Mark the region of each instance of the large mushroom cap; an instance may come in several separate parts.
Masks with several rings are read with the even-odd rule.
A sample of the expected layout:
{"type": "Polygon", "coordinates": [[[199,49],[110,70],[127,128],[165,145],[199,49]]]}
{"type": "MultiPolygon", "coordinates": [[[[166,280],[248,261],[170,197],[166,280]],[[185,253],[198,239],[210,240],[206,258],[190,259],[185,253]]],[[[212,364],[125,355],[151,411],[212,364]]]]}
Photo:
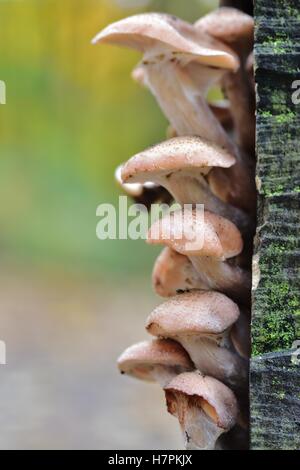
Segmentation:
{"type": "Polygon", "coordinates": [[[132,157],[122,168],[122,178],[124,182],[142,182],[150,179],[154,179],[158,176],[167,175],[176,171],[193,170],[199,169],[203,173],[207,173],[213,167],[229,168],[235,163],[235,159],[224,149],[200,137],[175,137],[151,147],[132,157]]]}
{"type": "Polygon", "coordinates": [[[158,46],[164,46],[170,52],[183,54],[191,60],[195,60],[206,65],[211,66],[235,70],[239,64],[238,60],[233,51],[220,42],[199,31],[191,25],[171,15],[155,13],[147,13],[132,16],[114,23],[110,25],[100,32],[93,40],[93,44],[100,42],[105,43],[109,43],[122,45],[136,49],[144,53],[151,51],[150,57],[161,57],[162,48],[158,46]]]}
{"type": "Polygon", "coordinates": [[[154,381],[152,373],[155,366],[178,368],[178,371],[187,370],[191,370],[193,367],[190,359],[187,353],[177,342],[170,340],[154,340],[152,341],[146,341],[138,343],[126,349],[121,355],[118,360],[118,367],[122,374],[123,373],[145,381],[154,381]]]}
{"type": "Polygon", "coordinates": [[[236,256],[241,253],[243,247],[243,243],[241,235],[238,229],[233,223],[222,217],[205,210],[203,218],[198,210],[186,208],[179,211],[171,212],[155,222],[149,230],[147,241],[150,244],[163,244],[182,254],[189,256],[205,256],[223,260],[236,256]]]}
{"type": "Polygon", "coordinates": [[[219,427],[228,430],[233,427],[236,421],[238,413],[238,407],[236,399],[233,393],[229,388],[219,381],[209,376],[204,376],[200,373],[196,372],[187,372],[176,376],[165,388],[166,398],[168,410],[171,414],[177,416],[177,410],[176,395],[179,394],[187,396],[196,401],[199,405],[219,427]]]}
{"type": "Polygon", "coordinates": [[[149,333],[155,336],[168,337],[174,337],[182,335],[216,334],[221,334],[235,323],[239,316],[239,308],[233,301],[226,296],[218,292],[195,291],[187,293],[184,293],[171,298],[153,310],[151,314],[148,318],[146,327],[149,333]]]}
{"type": "Polygon", "coordinates": [[[195,27],[203,32],[208,34],[213,37],[228,44],[233,43],[242,39],[253,39],[254,31],[254,21],[251,16],[235,8],[227,7],[223,7],[213,11],[200,19],[195,23],[195,27]]]}

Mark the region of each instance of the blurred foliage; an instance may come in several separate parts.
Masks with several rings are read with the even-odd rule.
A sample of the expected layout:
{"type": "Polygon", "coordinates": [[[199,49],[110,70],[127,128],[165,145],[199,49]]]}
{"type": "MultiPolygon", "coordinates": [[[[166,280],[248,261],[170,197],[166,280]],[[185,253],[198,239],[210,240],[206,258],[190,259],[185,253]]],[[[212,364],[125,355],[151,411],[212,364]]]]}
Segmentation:
{"type": "Polygon", "coordinates": [[[96,206],[102,202],[117,202],[118,192],[113,177],[115,167],[137,151],[164,138],[167,124],[150,94],[133,83],[130,77],[131,70],[139,59],[139,54],[125,49],[91,45],[90,40],[98,31],[109,23],[128,15],[147,10],[166,11],[192,21],[217,4],[213,1],[155,0],[151,2],[141,1],[143,8],[130,8],[130,0],[27,0],[0,2],[0,79],[5,81],[7,86],[7,104],[0,107],[0,200],[0,246],[2,257],[47,265],[55,262],[80,269],[119,272],[147,269],[155,253],[142,242],[119,241],[101,242],[96,239],[96,206]]]}

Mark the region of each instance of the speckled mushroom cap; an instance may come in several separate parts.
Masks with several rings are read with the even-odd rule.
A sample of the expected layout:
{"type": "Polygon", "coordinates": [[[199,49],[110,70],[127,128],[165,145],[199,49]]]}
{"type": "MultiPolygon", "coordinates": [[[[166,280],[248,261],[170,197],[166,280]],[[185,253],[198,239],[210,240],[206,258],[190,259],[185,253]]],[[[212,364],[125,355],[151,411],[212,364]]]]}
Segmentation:
{"type": "Polygon", "coordinates": [[[198,336],[202,334],[215,335],[221,334],[234,324],[237,320],[239,316],[239,308],[233,301],[226,296],[220,293],[212,291],[192,291],[194,292],[184,293],[171,298],[155,308],[148,318],[146,328],[149,333],[155,336],[175,338],[183,335],[198,336]]]}
{"type": "Polygon", "coordinates": [[[195,24],[196,28],[227,44],[231,44],[242,39],[253,39],[254,33],[254,21],[251,16],[237,9],[229,7],[222,7],[215,10],[198,20],[195,24]]]}
{"type": "Polygon", "coordinates": [[[161,366],[177,368],[181,371],[184,370],[191,370],[193,367],[192,363],[186,351],[177,342],[170,340],[153,340],[138,343],[126,349],[121,355],[118,360],[118,367],[122,374],[123,373],[145,381],[154,381],[150,371],[156,366],[161,366]]]}
{"type": "Polygon", "coordinates": [[[166,176],[171,173],[178,171],[193,170],[199,170],[206,175],[212,167],[217,167],[228,168],[235,164],[235,158],[225,150],[211,142],[199,137],[175,137],[151,147],[139,153],[131,158],[122,168],[122,180],[127,183],[132,182],[142,182],[150,179],[155,181],[156,177],[166,176]]]}
{"type": "Polygon", "coordinates": [[[176,291],[181,290],[185,290],[189,288],[193,289],[194,281],[193,276],[196,272],[189,259],[184,255],[180,254],[168,247],[165,247],[155,262],[152,274],[152,283],[155,291],[163,297],[168,297],[176,294],[176,291]]]}
{"type": "Polygon", "coordinates": [[[181,53],[175,59],[184,59],[186,63],[192,60],[210,66],[234,70],[238,68],[239,62],[234,52],[222,43],[196,29],[190,24],[170,15],[157,13],[146,13],[132,16],[114,23],[110,25],[100,32],[92,41],[94,45],[99,42],[123,45],[140,51],[148,54],[149,58],[163,60],[162,54],[164,49],[171,53],[181,53]]]}
{"type": "Polygon", "coordinates": [[[232,391],[226,386],[218,380],[208,376],[204,376],[198,372],[187,372],[177,376],[165,387],[165,391],[168,410],[170,413],[176,416],[177,412],[176,394],[182,394],[195,400],[205,412],[207,403],[214,410],[209,409],[209,415],[216,423],[219,427],[228,430],[235,425],[238,413],[238,407],[236,398],[232,391]]]}
{"type": "Polygon", "coordinates": [[[204,211],[204,217],[200,217],[194,209],[189,209],[185,207],[183,210],[173,212],[154,222],[148,233],[147,243],[152,244],[163,244],[184,255],[191,256],[203,256],[210,257],[222,260],[236,256],[241,253],[243,246],[243,242],[241,234],[237,228],[233,223],[222,217],[208,211],[204,211]],[[194,240],[200,240],[202,236],[202,243],[190,243],[194,240]]]}

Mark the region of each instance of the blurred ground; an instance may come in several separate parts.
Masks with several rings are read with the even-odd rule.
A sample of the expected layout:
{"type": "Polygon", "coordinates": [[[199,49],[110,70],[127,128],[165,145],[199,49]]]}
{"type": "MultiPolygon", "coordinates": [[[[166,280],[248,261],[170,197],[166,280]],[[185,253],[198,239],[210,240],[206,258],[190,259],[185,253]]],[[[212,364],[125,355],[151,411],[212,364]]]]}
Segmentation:
{"type": "Polygon", "coordinates": [[[176,420],[165,411],[163,392],[154,384],[147,384],[119,375],[115,362],[121,351],[131,343],[144,339],[143,325],[146,316],[158,301],[152,293],[147,279],[140,280],[128,279],[121,285],[115,286],[107,280],[84,280],[65,275],[41,277],[38,272],[8,270],[0,274],[0,301],[1,321],[0,338],[7,344],[7,366],[1,366],[0,409],[1,422],[0,449],[167,449],[180,448],[180,432],[176,420]]]}

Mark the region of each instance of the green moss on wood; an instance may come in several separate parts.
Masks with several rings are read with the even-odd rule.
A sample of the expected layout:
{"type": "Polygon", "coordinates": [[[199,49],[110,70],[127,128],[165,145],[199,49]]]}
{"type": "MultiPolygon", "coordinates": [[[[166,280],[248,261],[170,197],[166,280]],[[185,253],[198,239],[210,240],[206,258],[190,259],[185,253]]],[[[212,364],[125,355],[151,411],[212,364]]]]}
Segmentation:
{"type": "Polygon", "coordinates": [[[255,356],[272,351],[279,351],[291,348],[294,341],[300,337],[300,304],[299,297],[282,271],[283,260],[287,252],[293,252],[297,243],[297,239],[291,236],[280,245],[271,243],[264,253],[264,257],[260,261],[261,283],[260,288],[264,293],[263,299],[257,299],[255,307],[257,311],[252,324],[252,355],[255,356]]]}

